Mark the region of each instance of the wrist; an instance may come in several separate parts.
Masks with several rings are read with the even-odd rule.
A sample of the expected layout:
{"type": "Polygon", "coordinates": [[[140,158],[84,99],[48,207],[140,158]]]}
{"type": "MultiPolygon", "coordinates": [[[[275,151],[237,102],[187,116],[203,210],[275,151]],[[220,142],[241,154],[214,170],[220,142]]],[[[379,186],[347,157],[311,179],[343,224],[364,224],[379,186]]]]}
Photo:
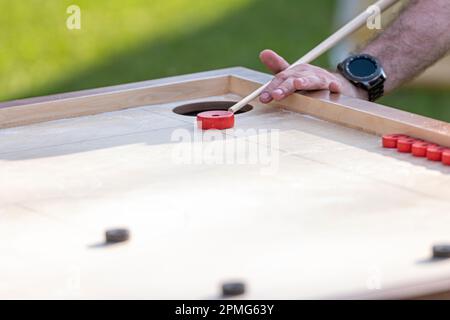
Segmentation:
{"type": "Polygon", "coordinates": [[[365,90],[356,86],[353,84],[341,74],[339,73],[335,73],[334,75],[339,79],[342,86],[342,94],[351,97],[365,100],[369,100],[368,92],[365,90]]]}

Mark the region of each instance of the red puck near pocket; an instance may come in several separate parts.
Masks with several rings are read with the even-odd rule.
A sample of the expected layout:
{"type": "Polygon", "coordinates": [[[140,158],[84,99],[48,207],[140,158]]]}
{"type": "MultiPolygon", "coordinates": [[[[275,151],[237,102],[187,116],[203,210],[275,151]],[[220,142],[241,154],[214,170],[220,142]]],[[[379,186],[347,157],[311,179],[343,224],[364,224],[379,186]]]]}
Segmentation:
{"type": "Polygon", "coordinates": [[[199,129],[206,130],[213,129],[222,130],[232,128],[234,127],[234,113],[232,112],[219,110],[217,111],[208,111],[197,114],[197,124],[199,129]]]}
{"type": "Polygon", "coordinates": [[[397,148],[398,152],[405,153],[411,153],[412,149],[412,145],[417,142],[419,142],[422,140],[419,140],[411,138],[399,138],[397,142],[397,148]]]}
{"type": "Polygon", "coordinates": [[[443,151],[447,150],[446,148],[439,146],[432,146],[427,148],[427,159],[431,161],[441,161],[442,159],[442,157],[443,151]]]}
{"type": "Polygon", "coordinates": [[[401,138],[409,138],[409,136],[402,134],[387,134],[389,135],[384,135],[382,138],[382,144],[384,148],[393,148],[393,149],[397,148],[397,141],[401,138]]]}
{"type": "Polygon", "coordinates": [[[416,157],[426,157],[427,155],[427,149],[432,146],[438,146],[435,144],[424,141],[422,142],[423,141],[419,142],[415,142],[412,146],[411,150],[412,154],[416,157]]]}
{"type": "Polygon", "coordinates": [[[442,163],[445,165],[450,166],[450,149],[445,149],[442,153],[442,163]]]}

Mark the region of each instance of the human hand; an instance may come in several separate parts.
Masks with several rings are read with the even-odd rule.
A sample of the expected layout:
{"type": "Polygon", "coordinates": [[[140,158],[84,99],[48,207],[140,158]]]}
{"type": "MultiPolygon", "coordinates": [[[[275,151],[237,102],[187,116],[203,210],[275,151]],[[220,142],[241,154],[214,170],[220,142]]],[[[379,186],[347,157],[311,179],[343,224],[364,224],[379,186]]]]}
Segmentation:
{"type": "Polygon", "coordinates": [[[264,91],[260,94],[260,101],[267,104],[273,100],[279,101],[299,90],[305,91],[324,90],[328,90],[333,93],[338,93],[349,96],[368,100],[367,92],[355,86],[349,81],[341,75],[337,73],[332,73],[324,69],[308,64],[300,64],[288,70],[286,70],[290,65],[287,61],[272,50],[263,50],[260,55],[260,59],[276,76],[264,91]]]}

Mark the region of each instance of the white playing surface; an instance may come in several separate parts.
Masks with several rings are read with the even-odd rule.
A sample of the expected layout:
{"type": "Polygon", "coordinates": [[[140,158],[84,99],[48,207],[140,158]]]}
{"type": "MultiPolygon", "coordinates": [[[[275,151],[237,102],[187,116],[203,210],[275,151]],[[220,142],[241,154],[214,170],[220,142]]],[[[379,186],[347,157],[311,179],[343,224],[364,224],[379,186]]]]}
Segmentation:
{"type": "MultiPolygon", "coordinates": [[[[450,261],[432,262],[428,261],[433,243],[450,240],[450,168],[381,148],[378,137],[272,107],[257,105],[254,111],[237,116],[236,129],[255,129],[251,131],[221,133],[219,143],[195,141],[192,160],[199,163],[178,163],[180,153],[186,155],[188,143],[173,142],[173,134],[199,134],[193,125],[194,118],[172,114],[172,108],[181,103],[173,103],[50,122],[23,127],[0,130],[0,298],[217,298],[221,282],[231,280],[244,280],[249,290],[242,298],[311,298],[352,296],[450,277],[450,261]],[[118,226],[129,227],[132,239],[128,243],[107,247],[101,246],[104,230],[118,226]],[[218,150],[224,146],[228,148],[224,155],[241,157],[241,164],[214,164],[218,150]],[[254,160],[248,150],[256,150],[265,156],[254,160]],[[271,137],[275,143],[268,147],[271,137]]],[[[212,97],[212,101],[231,97],[212,97]]]]}

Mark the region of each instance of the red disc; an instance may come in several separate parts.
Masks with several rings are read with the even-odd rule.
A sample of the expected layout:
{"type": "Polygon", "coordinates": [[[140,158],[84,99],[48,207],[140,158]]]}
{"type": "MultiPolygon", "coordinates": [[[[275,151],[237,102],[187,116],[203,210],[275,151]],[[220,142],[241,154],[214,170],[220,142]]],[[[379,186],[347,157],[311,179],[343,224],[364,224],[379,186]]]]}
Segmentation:
{"type": "Polygon", "coordinates": [[[411,150],[412,154],[416,157],[426,157],[427,155],[427,149],[432,146],[438,146],[435,144],[424,141],[422,142],[415,142],[412,146],[411,150]]]}
{"type": "Polygon", "coordinates": [[[420,141],[420,140],[415,139],[411,138],[399,138],[397,142],[397,148],[398,152],[405,153],[411,153],[413,144],[420,141]]]}
{"type": "Polygon", "coordinates": [[[445,149],[442,154],[442,161],[444,165],[450,166],[450,149],[445,149]]]}
{"type": "Polygon", "coordinates": [[[409,136],[401,134],[387,134],[389,135],[384,135],[382,138],[382,144],[384,148],[393,148],[393,149],[397,148],[397,141],[401,138],[409,138],[409,136]]]}
{"type": "Polygon", "coordinates": [[[427,148],[427,159],[431,161],[441,161],[442,159],[442,153],[447,149],[440,146],[432,146],[427,148]]]}
{"type": "Polygon", "coordinates": [[[234,113],[227,111],[217,110],[219,111],[208,111],[197,114],[197,122],[198,128],[204,130],[215,129],[222,130],[232,128],[234,125],[234,113]]]}

